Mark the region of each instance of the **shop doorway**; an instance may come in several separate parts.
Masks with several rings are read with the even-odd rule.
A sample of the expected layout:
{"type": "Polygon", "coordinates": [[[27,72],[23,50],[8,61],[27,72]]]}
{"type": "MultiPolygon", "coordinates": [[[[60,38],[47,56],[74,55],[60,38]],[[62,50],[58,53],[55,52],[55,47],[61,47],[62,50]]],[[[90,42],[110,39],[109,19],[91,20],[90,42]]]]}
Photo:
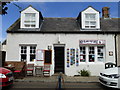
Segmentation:
{"type": "Polygon", "coordinates": [[[55,59],[55,66],[54,70],[55,68],[55,73],[59,73],[60,72],[64,73],[64,47],[54,47],[55,59]]]}

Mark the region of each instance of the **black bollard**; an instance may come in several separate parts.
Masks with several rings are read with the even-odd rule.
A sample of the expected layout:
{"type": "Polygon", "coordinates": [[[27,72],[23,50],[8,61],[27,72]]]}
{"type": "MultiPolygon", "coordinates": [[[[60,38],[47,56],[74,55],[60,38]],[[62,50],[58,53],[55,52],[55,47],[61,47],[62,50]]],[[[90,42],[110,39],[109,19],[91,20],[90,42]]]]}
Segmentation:
{"type": "Polygon", "coordinates": [[[58,90],[61,90],[62,88],[62,82],[63,76],[62,78],[62,73],[61,71],[58,77],[58,90]]]}

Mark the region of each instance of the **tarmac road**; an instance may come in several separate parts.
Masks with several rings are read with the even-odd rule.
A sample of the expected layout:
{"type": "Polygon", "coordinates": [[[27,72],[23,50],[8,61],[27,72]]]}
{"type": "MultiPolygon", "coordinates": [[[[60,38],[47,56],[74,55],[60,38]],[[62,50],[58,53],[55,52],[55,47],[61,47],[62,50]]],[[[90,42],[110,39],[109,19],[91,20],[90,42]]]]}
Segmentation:
{"type": "MultiPolygon", "coordinates": [[[[57,85],[56,83],[52,82],[13,82],[15,83],[11,86],[3,88],[2,90],[55,90],[57,85]]],[[[64,87],[62,88],[66,88],[62,90],[115,90],[117,89],[113,89],[102,86],[100,83],[64,83],[64,87]]],[[[63,84],[62,85],[63,87],[63,84]]]]}

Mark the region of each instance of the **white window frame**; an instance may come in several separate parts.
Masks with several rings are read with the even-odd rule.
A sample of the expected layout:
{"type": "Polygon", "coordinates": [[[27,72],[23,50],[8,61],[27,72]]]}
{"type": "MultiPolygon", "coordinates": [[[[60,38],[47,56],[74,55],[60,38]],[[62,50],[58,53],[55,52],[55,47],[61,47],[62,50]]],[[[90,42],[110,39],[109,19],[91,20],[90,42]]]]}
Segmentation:
{"type": "Polygon", "coordinates": [[[35,28],[36,26],[36,13],[25,13],[24,16],[25,14],[24,23],[24,27],[29,28],[35,28]],[[25,16],[28,14],[28,17],[25,16]],[[33,14],[34,17],[32,17],[33,14]],[[27,19],[28,19],[28,20],[27,21],[27,19]]]}
{"type": "Polygon", "coordinates": [[[87,29],[96,29],[97,25],[96,13],[85,13],[85,22],[84,22],[86,30],[87,29]],[[91,15],[95,15],[95,18],[93,19],[90,18],[90,14],[91,15]],[[93,23],[94,21],[95,25],[91,25],[91,23],[93,23]],[[89,18],[86,18],[87,14],[89,17],[89,18]],[[88,22],[88,25],[86,25],[86,22],[88,22]]]}
{"type": "Polygon", "coordinates": [[[35,49],[35,53],[30,53],[30,47],[37,47],[35,46],[37,45],[20,45],[20,49],[19,47],[20,51],[19,53],[20,57],[19,55],[21,61],[21,49],[22,51],[21,47],[23,46],[24,47],[25,46],[26,48],[26,52],[27,50],[26,55],[26,60],[23,60],[28,62],[26,63],[33,63],[35,61],[30,61],[30,55],[35,55],[35,59],[36,57],[36,48],[35,49]]]}
{"type": "Polygon", "coordinates": [[[86,62],[86,48],[85,46],[80,46],[80,62],[86,62]],[[85,60],[85,61],[81,61],[84,60],[85,60]],[[81,50],[81,48],[82,48],[82,49],[81,50]],[[84,50],[84,48],[85,48],[85,49],[84,50]]]}
{"type": "Polygon", "coordinates": [[[103,46],[97,46],[97,61],[100,62],[104,62],[105,58],[104,59],[105,55],[105,47],[103,46]],[[98,58],[102,58],[103,56],[103,61],[99,61],[98,58]],[[98,47],[102,47],[99,53],[98,51],[98,47]],[[104,55],[99,55],[99,54],[103,54],[104,55]]]}
{"type": "MultiPolygon", "coordinates": [[[[80,64],[83,63],[104,63],[105,61],[105,46],[103,45],[99,45],[101,46],[99,47],[103,47],[103,60],[101,61],[98,60],[98,51],[97,53],[98,49],[99,46],[97,45],[98,46],[93,45],[94,49],[94,56],[95,54],[94,60],[95,58],[94,62],[89,62],[89,47],[93,47],[90,45],[82,45],[79,47],[85,47],[86,49],[85,48],[86,52],[85,50],[86,54],[85,53],[86,57],[86,61],[85,62],[81,62],[79,59],[80,64]]],[[[81,54],[80,53],[80,55],[81,55],[81,54]]]]}
{"type": "Polygon", "coordinates": [[[95,56],[96,58],[95,50],[95,46],[89,46],[88,49],[88,62],[95,62],[95,56]],[[92,56],[91,60],[93,57],[94,59],[94,61],[90,61],[90,57],[92,56]]]}

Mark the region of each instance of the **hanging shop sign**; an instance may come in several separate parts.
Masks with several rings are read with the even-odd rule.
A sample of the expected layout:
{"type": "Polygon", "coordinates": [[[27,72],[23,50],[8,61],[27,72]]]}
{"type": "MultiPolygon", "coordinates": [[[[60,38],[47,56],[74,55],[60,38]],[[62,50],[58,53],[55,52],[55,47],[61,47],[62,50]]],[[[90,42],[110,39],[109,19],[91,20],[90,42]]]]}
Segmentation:
{"type": "Polygon", "coordinates": [[[79,40],[79,44],[82,45],[105,45],[105,40],[79,40]]]}

